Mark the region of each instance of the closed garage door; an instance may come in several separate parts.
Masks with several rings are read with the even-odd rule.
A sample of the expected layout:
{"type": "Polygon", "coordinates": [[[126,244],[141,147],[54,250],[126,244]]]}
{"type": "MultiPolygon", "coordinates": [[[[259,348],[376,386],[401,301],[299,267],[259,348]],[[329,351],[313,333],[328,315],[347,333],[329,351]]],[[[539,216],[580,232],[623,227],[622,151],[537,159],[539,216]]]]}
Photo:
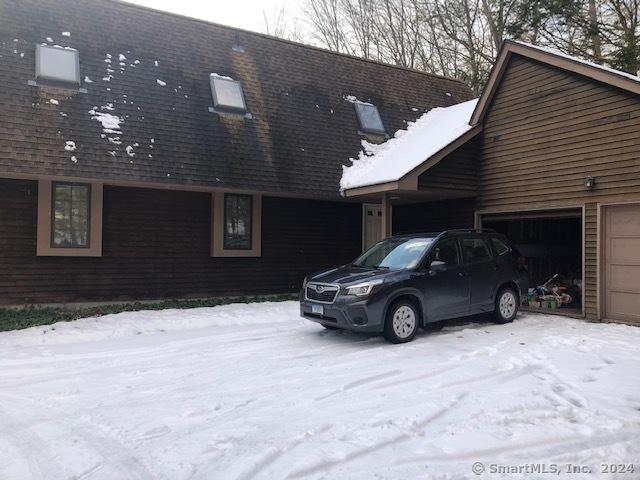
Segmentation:
{"type": "Polygon", "coordinates": [[[640,205],[608,206],[604,212],[604,232],[605,240],[604,249],[605,283],[604,289],[605,297],[605,315],[606,319],[640,323],[640,205]]]}

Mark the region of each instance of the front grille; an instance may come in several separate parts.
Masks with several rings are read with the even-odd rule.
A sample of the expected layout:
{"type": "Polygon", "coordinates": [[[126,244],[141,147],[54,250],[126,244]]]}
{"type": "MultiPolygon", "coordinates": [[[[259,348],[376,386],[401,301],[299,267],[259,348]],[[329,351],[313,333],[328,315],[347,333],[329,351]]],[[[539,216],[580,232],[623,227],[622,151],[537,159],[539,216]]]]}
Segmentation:
{"type": "Polygon", "coordinates": [[[322,303],[333,303],[336,297],[339,290],[339,287],[331,285],[308,284],[306,288],[306,296],[308,300],[314,301],[322,303]]]}

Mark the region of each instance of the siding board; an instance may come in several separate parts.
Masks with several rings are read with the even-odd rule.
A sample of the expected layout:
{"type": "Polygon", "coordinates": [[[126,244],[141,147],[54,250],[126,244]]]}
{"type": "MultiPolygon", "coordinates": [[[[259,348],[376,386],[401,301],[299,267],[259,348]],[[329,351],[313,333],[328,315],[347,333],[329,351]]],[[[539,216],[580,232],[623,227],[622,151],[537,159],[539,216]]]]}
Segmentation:
{"type": "Polygon", "coordinates": [[[0,304],[51,303],[86,301],[151,299],[288,292],[296,291],[305,275],[317,270],[350,261],[361,252],[361,208],[359,204],[263,197],[262,258],[210,258],[210,195],[206,193],[104,186],[103,256],[99,258],[61,257],[36,257],[37,182],[0,179],[0,272],[0,304]]]}
{"type": "Polygon", "coordinates": [[[566,71],[514,55],[509,63],[484,121],[482,157],[478,173],[479,185],[477,208],[481,211],[515,211],[562,206],[585,206],[584,229],[584,301],[587,317],[594,320],[598,317],[597,291],[598,287],[598,235],[597,212],[599,203],[621,201],[640,200],[640,156],[638,152],[640,141],[640,101],[634,95],[566,71]],[[596,176],[596,188],[588,192],[583,183],[586,176],[596,176]]]}

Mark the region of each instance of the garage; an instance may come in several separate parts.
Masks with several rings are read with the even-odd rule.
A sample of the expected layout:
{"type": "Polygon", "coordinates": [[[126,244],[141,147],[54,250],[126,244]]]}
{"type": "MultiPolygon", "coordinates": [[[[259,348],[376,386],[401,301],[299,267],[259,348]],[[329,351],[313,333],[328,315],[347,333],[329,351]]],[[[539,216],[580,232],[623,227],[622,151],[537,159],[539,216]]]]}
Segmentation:
{"type": "Polygon", "coordinates": [[[581,316],[583,312],[583,228],[582,209],[534,212],[516,212],[505,214],[485,215],[481,217],[482,227],[492,229],[507,236],[524,257],[530,277],[529,308],[533,310],[540,310],[546,313],[558,313],[581,316]]]}
{"type": "Polygon", "coordinates": [[[604,268],[603,283],[603,308],[605,319],[627,322],[640,323],[640,204],[629,204],[627,205],[608,206],[603,208],[603,264],[604,268]]]}

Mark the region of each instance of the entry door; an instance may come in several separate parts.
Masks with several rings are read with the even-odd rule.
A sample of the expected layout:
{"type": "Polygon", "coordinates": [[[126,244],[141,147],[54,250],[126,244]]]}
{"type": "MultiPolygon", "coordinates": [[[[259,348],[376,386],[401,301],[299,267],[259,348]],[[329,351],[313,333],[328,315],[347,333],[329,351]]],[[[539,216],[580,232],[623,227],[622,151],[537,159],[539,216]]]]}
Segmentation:
{"type": "Polygon", "coordinates": [[[382,209],[381,205],[369,204],[364,204],[363,241],[363,249],[366,250],[382,239],[382,209]]]}
{"type": "Polygon", "coordinates": [[[606,207],[604,222],[604,266],[605,270],[604,301],[606,319],[640,323],[640,205],[623,205],[619,206],[606,207]]]}

